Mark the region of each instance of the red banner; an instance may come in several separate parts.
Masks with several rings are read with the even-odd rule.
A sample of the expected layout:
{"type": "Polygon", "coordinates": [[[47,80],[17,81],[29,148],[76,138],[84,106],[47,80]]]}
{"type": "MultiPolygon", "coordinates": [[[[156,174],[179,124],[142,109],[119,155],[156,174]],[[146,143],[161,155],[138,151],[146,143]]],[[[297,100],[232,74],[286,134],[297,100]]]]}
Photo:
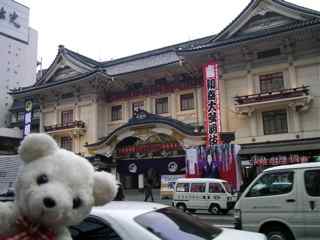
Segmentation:
{"type": "Polygon", "coordinates": [[[220,135],[221,129],[220,102],[219,81],[218,64],[213,61],[203,66],[204,91],[203,96],[204,96],[205,112],[205,122],[204,124],[206,132],[206,142],[207,146],[210,146],[221,143],[220,135]]]}

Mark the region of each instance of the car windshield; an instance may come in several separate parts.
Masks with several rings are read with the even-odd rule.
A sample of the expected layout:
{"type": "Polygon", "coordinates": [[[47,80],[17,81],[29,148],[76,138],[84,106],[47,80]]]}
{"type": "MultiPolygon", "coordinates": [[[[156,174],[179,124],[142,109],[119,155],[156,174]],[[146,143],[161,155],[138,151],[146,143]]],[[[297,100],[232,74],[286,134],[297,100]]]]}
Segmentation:
{"type": "Polygon", "coordinates": [[[191,240],[209,240],[213,239],[223,231],[220,228],[214,227],[198,219],[193,216],[189,215],[171,207],[163,208],[156,211],[149,212],[141,215],[135,218],[136,222],[161,239],[166,240],[174,240],[178,239],[191,240]]]}
{"type": "Polygon", "coordinates": [[[227,182],[223,182],[223,184],[227,192],[232,193],[232,189],[231,185],[227,182]]]}

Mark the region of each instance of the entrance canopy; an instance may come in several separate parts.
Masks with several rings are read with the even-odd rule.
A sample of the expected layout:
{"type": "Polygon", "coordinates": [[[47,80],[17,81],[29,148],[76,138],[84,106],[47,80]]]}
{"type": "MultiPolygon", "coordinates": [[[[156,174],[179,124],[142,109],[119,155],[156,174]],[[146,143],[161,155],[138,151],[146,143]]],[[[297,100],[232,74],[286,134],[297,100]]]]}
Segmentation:
{"type": "Polygon", "coordinates": [[[145,140],[152,136],[156,134],[164,134],[169,136],[176,140],[183,148],[194,146],[201,145],[205,143],[205,134],[197,128],[185,123],[171,118],[149,113],[143,110],[138,110],[131,119],[127,123],[116,129],[108,135],[99,141],[95,143],[86,145],[89,151],[94,154],[99,154],[109,156],[111,156],[113,151],[118,144],[124,139],[129,137],[133,137],[145,140]]]}

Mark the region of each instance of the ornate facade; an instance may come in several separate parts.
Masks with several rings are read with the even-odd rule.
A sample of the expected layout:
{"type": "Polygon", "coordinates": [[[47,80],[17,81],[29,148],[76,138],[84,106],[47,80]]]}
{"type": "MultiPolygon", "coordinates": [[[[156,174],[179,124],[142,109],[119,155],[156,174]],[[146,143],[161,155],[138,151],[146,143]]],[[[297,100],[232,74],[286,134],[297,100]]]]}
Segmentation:
{"type": "Polygon", "coordinates": [[[271,156],[291,153],[315,155],[320,152],[320,104],[319,100],[320,84],[320,35],[320,13],[279,0],[254,0],[219,34],[107,62],[98,62],[61,46],[53,63],[35,85],[11,92],[14,99],[22,99],[30,97],[39,101],[41,111],[40,124],[40,131],[52,134],[61,145],[85,156],[93,156],[92,161],[99,165],[118,173],[125,179],[130,179],[127,187],[143,187],[143,178],[148,174],[169,174],[183,172],[184,166],[179,159],[185,155],[183,149],[205,143],[204,124],[203,83],[202,66],[212,59],[219,63],[222,131],[235,133],[234,143],[240,144],[242,157],[254,164],[251,160],[260,155],[271,156]]]}

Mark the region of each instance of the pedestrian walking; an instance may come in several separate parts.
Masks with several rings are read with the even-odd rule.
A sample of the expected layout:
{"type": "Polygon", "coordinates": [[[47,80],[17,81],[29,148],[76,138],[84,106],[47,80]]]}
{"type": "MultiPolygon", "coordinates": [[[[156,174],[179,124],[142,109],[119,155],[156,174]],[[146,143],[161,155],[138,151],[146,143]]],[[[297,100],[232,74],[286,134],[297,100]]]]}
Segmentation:
{"type": "Polygon", "coordinates": [[[121,183],[117,183],[118,187],[118,189],[115,199],[114,197],[114,201],[123,201],[125,198],[123,187],[121,183]]]}
{"type": "Polygon", "coordinates": [[[151,185],[153,184],[151,179],[148,179],[145,186],[145,200],[144,200],[145,202],[148,201],[149,198],[151,198],[151,201],[154,202],[153,194],[152,189],[153,186],[151,185]]]}

